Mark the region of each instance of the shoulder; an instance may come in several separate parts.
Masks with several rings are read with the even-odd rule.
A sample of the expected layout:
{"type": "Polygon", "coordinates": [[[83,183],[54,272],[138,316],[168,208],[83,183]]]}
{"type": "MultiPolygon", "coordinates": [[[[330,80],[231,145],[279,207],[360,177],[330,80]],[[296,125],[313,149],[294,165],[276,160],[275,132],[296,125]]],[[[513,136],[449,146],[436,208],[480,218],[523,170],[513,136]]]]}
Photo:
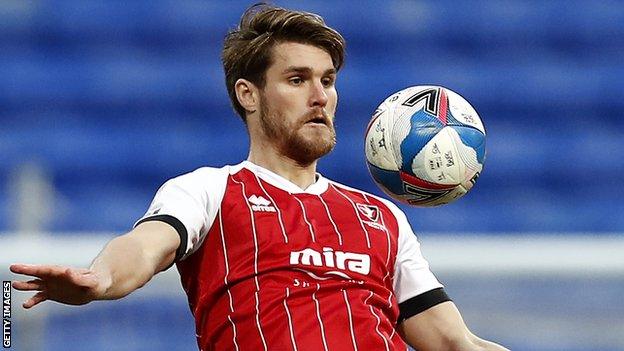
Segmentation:
{"type": "Polygon", "coordinates": [[[210,185],[219,184],[225,184],[229,175],[238,171],[243,166],[237,165],[226,165],[222,167],[213,167],[207,166],[201,167],[189,172],[179,175],[168,180],[165,184],[170,184],[187,187],[210,187],[210,185]]]}
{"type": "Polygon", "coordinates": [[[219,168],[215,167],[201,167],[194,170],[169,179],[160,187],[156,194],[155,198],[163,202],[177,201],[182,203],[192,199],[194,203],[201,204],[203,208],[206,205],[214,205],[220,202],[226,190],[229,176],[241,168],[237,166],[227,165],[219,168]]]}
{"type": "Polygon", "coordinates": [[[170,180],[194,181],[199,180],[225,176],[229,175],[233,171],[240,167],[237,165],[227,165],[220,167],[216,167],[206,166],[200,167],[192,171],[174,177],[170,180]]]}

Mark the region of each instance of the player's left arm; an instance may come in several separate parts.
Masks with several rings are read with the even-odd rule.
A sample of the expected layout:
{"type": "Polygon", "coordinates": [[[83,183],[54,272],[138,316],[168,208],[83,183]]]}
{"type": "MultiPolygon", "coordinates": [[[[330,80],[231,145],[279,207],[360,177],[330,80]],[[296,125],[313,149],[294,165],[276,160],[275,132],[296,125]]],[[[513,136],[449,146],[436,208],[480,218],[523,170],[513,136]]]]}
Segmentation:
{"type": "Polygon", "coordinates": [[[394,284],[394,289],[399,305],[400,315],[397,329],[407,343],[420,351],[452,351],[459,350],[463,351],[482,350],[506,350],[505,348],[477,337],[468,329],[455,305],[447,295],[442,285],[431,271],[427,260],[423,257],[418,240],[413,232],[405,214],[392,203],[386,202],[397,221],[399,234],[395,265],[394,284]]]}
{"type": "Polygon", "coordinates": [[[414,348],[420,351],[439,350],[452,351],[459,350],[463,351],[482,350],[509,350],[499,345],[485,340],[476,336],[469,330],[455,304],[451,301],[447,301],[436,305],[403,321],[398,327],[399,332],[407,343],[414,348]]]}

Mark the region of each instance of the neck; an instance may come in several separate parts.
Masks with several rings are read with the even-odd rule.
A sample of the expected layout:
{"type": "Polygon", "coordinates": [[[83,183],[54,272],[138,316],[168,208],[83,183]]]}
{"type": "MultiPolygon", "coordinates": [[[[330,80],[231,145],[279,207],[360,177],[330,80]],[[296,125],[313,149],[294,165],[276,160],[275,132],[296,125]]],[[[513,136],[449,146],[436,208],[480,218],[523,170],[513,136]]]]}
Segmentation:
{"type": "Polygon", "coordinates": [[[252,142],[248,159],[248,161],[271,171],[279,175],[288,180],[302,189],[305,189],[315,182],[317,161],[313,161],[312,163],[303,165],[292,159],[279,153],[274,146],[268,143],[263,143],[264,145],[252,142]]]}

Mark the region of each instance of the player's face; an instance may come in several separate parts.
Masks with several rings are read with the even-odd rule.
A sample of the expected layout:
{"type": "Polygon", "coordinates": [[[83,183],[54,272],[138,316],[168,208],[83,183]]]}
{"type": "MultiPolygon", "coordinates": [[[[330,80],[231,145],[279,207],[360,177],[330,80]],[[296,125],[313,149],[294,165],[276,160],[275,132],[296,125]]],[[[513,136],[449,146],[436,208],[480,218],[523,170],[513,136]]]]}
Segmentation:
{"type": "Polygon", "coordinates": [[[309,164],[331,151],[335,145],[336,139],[333,121],[337,102],[337,93],[335,87],[336,72],[330,55],[324,50],[314,46],[297,43],[288,42],[278,44],[273,48],[272,55],[273,62],[266,72],[266,84],[260,95],[261,97],[260,120],[263,131],[274,144],[280,153],[302,164],[309,164]]]}

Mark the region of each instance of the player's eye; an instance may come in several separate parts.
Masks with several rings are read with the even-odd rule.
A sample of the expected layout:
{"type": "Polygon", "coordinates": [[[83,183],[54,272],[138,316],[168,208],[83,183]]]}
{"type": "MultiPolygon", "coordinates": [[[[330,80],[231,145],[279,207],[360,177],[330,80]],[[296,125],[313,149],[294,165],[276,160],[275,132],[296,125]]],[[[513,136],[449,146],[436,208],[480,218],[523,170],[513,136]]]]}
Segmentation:
{"type": "Polygon", "coordinates": [[[324,87],[330,87],[334,85],[334,78],[330,77],[326,77],[321,80],[321,81],[324,87]]]}
{"type": "Polygon", "coordinates": [[[297,86],[302,84],[303,83],[303,79],[300,77],[293,77],[289,79],[289,81],[290,83],[297,86]]]}

